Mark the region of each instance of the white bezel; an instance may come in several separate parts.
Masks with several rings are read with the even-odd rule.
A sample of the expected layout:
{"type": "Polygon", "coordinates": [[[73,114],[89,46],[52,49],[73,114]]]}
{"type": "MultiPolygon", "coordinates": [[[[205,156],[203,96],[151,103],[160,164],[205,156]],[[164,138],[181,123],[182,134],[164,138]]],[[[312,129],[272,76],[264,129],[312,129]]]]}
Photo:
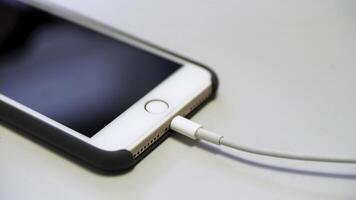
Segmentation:
{"type": "Polygon", "coordinates": [[[151,135],[155,130],[174,116],[185,106],[204,91],[211,87],[211,74],[205,69],[161,51],[134,40],[109,27],[100,24],[67,10],[49,4],[37,3],[34,1],[26,1],[26,3],[84,26],[95,30],[109,36],[120,40],[142,49],[169,59],[182,64],[182,67],[170,76],[115,119],[92,137],[90,138],[31,109],[1,94],[0,95],[0,100],[5,102],[35,117],[63,131],[63,135],[67,133],[102,150],[110,151],[114,151],[122,149],[132,150],[145,138],[151,135]],[[169,104],[168,110],[163,113],[157,114],[153,114],[148,112],[144,109],[145,103],[154,99],[161,99],[169,104]]]}

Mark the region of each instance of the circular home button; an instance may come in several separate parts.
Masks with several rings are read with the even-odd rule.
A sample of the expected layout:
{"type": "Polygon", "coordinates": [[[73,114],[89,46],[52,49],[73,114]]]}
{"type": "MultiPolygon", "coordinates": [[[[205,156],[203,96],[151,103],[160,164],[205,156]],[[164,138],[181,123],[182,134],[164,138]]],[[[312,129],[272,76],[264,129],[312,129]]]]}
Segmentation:
{"type": "Polygon", "coordinates": [[[165,101],[157,99],[152,100],[148,101],[145,105],[145,110],[150,113],[157,114],[159,114],[165,112],[167,109],[168,111],[169,106],[165,101]]]}

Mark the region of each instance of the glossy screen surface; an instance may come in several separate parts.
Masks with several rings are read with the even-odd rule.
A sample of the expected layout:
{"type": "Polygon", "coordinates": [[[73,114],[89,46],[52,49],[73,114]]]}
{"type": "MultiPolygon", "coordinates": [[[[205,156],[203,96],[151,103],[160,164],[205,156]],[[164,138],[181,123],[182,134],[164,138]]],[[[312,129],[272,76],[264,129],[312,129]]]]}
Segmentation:
{"type": "Polygon", "coordinates": [[[160,83],[179,68],[181,65],[168,60],[143,50],[103,35],[23,4],[10,1],[0,1],[0,93],[54,120],[80,133],[90,137],[99,131],[160,83]]]}

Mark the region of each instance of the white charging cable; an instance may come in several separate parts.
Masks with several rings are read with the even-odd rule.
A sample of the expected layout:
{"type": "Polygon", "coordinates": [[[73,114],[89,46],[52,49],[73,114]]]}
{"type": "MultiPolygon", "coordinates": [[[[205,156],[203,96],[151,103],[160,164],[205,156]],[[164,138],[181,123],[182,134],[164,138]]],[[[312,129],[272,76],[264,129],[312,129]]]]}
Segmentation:
{"type": "Polygon", "coordinates": [[[244,146],[240,144],[230,141],[224,138],[224,136],[215,133],[208,130],[204,129],[202,125],[180,116],[176,116],[172,121],[170,125],[170,128],[175,131],[192,139],[197,140],[204,140],[218,145],[222,145],[238,150],[250,153],[255,154],[266,156],[273,157],[288,159],[301,160],[323,162],[348,163],[356,163],[356,159],[350,158],[328,157],[314,156],[310,155],[290,154],[257,149],[249,147],[244,146]]]}

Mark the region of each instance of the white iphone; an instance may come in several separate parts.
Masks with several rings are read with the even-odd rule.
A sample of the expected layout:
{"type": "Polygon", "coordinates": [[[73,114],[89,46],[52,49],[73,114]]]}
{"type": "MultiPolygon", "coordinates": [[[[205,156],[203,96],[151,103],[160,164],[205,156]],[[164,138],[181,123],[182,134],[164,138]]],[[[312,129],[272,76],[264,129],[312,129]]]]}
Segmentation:
{"type": "Polygon", "coordinates": [[[155,147],[167,137],[171,119],[177,115],[187,116],[214,96],[217,86],[217,79],[213,72],[202,65],[157,47],[64,9],[52,5],[28,1],[24,2],[0,1],[0,117],[4,122],[18,127],[82,161],[100,169],[112,171],[125,169],[133,166],[155,147]]]}

